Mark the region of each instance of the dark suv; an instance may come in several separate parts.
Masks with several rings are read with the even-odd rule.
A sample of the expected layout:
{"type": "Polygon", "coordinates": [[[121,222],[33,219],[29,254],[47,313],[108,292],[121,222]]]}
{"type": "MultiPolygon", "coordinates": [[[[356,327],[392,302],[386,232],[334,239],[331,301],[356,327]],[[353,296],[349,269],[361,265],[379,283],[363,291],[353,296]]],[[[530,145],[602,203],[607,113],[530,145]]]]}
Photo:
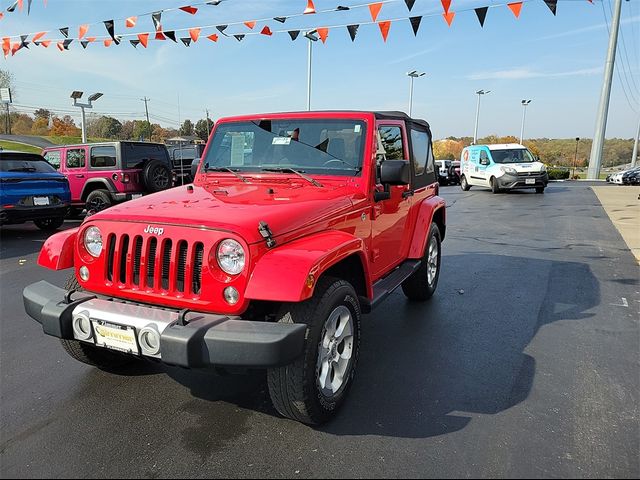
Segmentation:
{"type": "Polygon", "coordinates": [[[71,188],[72,205],[76,214],[84,208],[90,211],[99,211],[121,202],[170,188],[173,184],[170,159],[166,148],[163,144],[124,141],[50,147],[43,150],[43,155],[47,161],[67,177],[71,188]]]}
{"type": "Polygon", "coordinates": [[[190,183],[194,180],[191,174],[191,166],[194,160],[202,157],[206,144],[188,144],[188,145],[168,147],[169,154],[172,163],[172,167],[176,177],[176,184],[178,185],[190,183]]]}

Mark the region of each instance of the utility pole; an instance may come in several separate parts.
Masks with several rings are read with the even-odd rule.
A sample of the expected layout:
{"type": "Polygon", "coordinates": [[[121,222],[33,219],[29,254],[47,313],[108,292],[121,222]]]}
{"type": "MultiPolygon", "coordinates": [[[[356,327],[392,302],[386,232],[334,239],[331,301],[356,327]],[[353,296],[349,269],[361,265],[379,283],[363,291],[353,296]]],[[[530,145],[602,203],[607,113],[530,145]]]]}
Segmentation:
{"type": "Polygon", "coordinates": [[[479,120],[480,106],[480,102],[481,96],[487,94],[491,92],[490,90],[486,91],[482,90],[480,90],[475,93],[478,95],[477,106],[475,124],[473,141],[473,145],[477,143],[478,126],[479,120]]]}
{"type": "Polygon", "coordinates": [[[575,170],[577,162],[578,147],[579,145],[580,138],[578,137],[576,137],[576,147],[574,159],[573,168],[573,174],[571,175],[571,179],[572,181],[575,176],[575,170]]]}
{"type": "Polygon", "coordinates": [[[631,167],[633,168],[637,166],[638,151],[640,139],[640,119],[639,117],[638,128],[635,138],[633,151],[632,158],[632,162],[631,167]]]}
{"type": "Polygon", "coordinates": [[[606,130],[606,126],[608,113],[614,68],[618,35],[620,23],[622,0],[614,0],[614,8],[610,33],[609,43],[599,107],[596,122],[594,138],[591,151],[587,178],[591,180],[595,180],[599,178],[606,130]]]}
{"type": "Polygon", "coordinates": [[[152,140],[151,139],[151,124],[150,124],[148,108],[147,102],[151,100],[145,97],[140,101],[144,101],[145,105],[146,117],[148,125],[148,141],[152,140]]]}
{"type": "Polygon", "coordinates": [[[522,100],[521,104],[523,107],[523,113],[521,129],[520,138],[520,144],[523,144],[524,134],[525,123],[526,111],[526,107],[530,104],[532,100],[522,100]]]}
{"type": "Polygon", "coordinates": [[[212,128],[210,119],[209,114],[209,110],[207,109],[205,110],[206,114],[207,130],[207,140],[208,142],[211,131],[212,128]]]}

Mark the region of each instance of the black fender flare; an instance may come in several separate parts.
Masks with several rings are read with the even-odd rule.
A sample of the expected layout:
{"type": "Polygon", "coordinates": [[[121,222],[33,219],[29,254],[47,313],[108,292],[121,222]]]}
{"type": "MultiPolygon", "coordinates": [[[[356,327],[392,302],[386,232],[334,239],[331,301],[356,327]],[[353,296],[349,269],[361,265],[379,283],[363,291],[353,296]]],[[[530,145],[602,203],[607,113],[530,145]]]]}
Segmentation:
{"type": "Polygon", "coordinates": [[[83,188],[81,195],[81,200],[85,201],[90,192],[97,189],[101,189],[109,191],[110,194],[114,194],[118,192],[113,181],[109,178],[94,178],[86,182],[83,188]],[[98,188],[94,188],[97,184],[98,188]]]}

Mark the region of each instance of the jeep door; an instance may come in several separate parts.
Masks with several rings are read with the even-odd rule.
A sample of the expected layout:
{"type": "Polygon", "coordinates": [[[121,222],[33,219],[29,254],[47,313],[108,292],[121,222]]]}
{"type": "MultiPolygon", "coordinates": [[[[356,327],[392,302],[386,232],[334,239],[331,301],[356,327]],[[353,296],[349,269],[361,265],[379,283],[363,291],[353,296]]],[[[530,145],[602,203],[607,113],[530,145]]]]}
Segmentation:
{"type": "MultiPolygon", "coordinates": [[[[377,279],[399,264],[407,254],[410,243],[410,236],[406,233],[411,204],[410,187],[406,186],[389,186],[391,198],[373,203],[371,217],[372,223],[371,257],[373,277],[377,279]]],[[[380,165],[386,160],[407,160],[409,149],[405,125],[403,121],[381,120],[378,124],[378,151],[376,157],[376,191],[383,192],[384,188],[379,179],[380,165]]]]}
{"type": "Polygon", "coordinates": [[[87,165],[87,147],[83,146],[71,147],[65,149],[63,155],[61,171],[67,176],[70,185],[72,202],[75,203],[81,202],[81,196],[86,180],[88,166],[87,165]]]}
{"type": "Polygon", "coordinates": [[[411,190],[412,200],[407,237],[412,238],[417,221],[422,202],[426,199],[437,195],[438,189],[438,181],[437,166],[434,161],[431,133],[428,127],[423,124],[408,122],[411,157],[411,190]]]}

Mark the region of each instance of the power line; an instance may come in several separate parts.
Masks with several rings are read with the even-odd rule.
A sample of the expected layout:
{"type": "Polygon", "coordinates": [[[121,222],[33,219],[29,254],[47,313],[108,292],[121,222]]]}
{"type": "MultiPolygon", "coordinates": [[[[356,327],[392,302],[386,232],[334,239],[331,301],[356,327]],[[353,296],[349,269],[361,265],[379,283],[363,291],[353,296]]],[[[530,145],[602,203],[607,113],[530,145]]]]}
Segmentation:
{"type": "MultiPolygon", "coordinates": [[[[640,92],[640,90],[637,85],[634,77],[632,73],[631,63],[629,60],[629,56],[627,50],[625,36],[624,32],[624,28],[621,28],[620,31],[622,42],[623,51],[628,69],[628,72],[636,91],[640,92]]],[[[614,10],[612,9],[611,0],[609,0],[609,8],[612,15],[614,10]]],[[[634,99],[635,101],[635,95],[633,95],[634,99]]],[[[636,99],[636,103],[639,103],[636,99]]],[[[628,82],[629,87],[631,86],[628,82]]],[[[624,67],[624,60],[623,65],[624,67]]]]}

